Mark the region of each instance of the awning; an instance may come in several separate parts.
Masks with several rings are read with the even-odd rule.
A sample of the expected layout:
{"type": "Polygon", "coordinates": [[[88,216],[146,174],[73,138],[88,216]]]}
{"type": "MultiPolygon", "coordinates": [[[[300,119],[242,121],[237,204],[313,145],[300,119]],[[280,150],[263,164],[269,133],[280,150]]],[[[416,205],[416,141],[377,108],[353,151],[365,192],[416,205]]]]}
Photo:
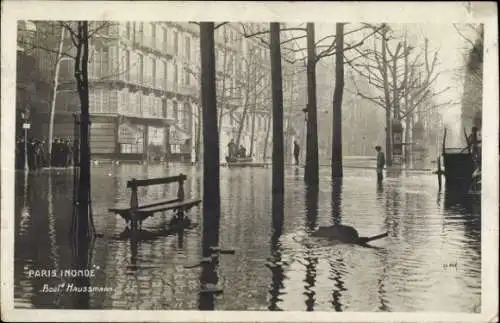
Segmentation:
{"type": "Polygon", "coordinates": [[[181,128],[176,124],[172,124],[169,128],[169,143],[172,144],[183,144],[187,141],[185,140],[191,139],[191,135],[181,128]]]}
{"type": "Polygon", "coordinates": [[[129,120],[124,120],[124,122],[118,125],[118,139],[119,143],[126,144],[135,144],[141,141],[141,139],[143,135],[143,131],[144,131],[140,125],[134,125],[127,121],[129,120]]]}

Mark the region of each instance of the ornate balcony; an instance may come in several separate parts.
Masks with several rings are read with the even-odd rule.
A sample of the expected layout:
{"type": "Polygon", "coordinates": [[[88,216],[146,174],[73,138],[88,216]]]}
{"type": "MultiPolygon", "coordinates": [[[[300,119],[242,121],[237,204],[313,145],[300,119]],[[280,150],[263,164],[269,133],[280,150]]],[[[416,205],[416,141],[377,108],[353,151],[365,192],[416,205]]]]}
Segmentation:
{"type": "Polygon", "coordinates": [[[179,86],[178,91],[181,95],[189,96],[193,97],[197,97],[199,94],[199,90],[196,86],[192,85],[185,85],[183,86],[179,86]]]}
{"type": "Polygon", "coordinates": [[[166,91],[173,92],[177,92],[177,88],[178,88],[177,84],[172,82],[167,82],[166,87],[166,91]]]}

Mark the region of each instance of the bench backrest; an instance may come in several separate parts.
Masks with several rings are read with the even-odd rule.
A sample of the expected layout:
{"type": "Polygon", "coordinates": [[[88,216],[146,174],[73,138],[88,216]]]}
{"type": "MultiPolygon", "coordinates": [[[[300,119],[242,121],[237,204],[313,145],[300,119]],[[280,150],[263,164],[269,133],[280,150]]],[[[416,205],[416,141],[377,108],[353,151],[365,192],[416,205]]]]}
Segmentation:
{"type": "Polygon", "coordinates": [[[188,177],[182,173],[176,176],[157,178],[138,180],[134,178],[127,182],[127,188],[131,188],[132,191],[131,194],[130,206],[132,210],[136,210],[138,207],[138,194],[137,196],[138,187],[156,185],[163,184],[178,183],[178,189],[177,196],[178,200],[183,201],[184,199],[184,188],[183,186],[184,182],[188,177]]]}
{"type": "Polygon", "coordinates": [[[146,179],[138,180],[134,178],[131,180],[127,181],[127,188],[156,185],[161,184],[166,184],[185,181],[187,178],[187,176],[183,174],[179,174],[181,175],[175,176],[158,178],[146,179]]]}

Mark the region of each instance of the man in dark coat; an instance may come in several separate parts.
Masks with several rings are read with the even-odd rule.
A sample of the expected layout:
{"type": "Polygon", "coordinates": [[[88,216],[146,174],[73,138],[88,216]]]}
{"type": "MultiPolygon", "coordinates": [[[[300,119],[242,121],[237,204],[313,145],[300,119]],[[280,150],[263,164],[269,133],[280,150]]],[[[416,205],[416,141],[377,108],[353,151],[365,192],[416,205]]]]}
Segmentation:
{"type": "Polygon", "coordinates": [[[299,165],[300,148],[300,147],[296,139],[294,142],[294,147],[293,152],[296,166],[297,165],[299,165]]]}
{"type": "Polygon", "coordinates": [[[381,147],[377,145],[375,148],[375,149],[377,152],[377,162],[376,167],[377,175],[377,179],[380,183],[383,179],[383,171],[385,164],[385,156],[383,152],[381,151],[381,147]]]}

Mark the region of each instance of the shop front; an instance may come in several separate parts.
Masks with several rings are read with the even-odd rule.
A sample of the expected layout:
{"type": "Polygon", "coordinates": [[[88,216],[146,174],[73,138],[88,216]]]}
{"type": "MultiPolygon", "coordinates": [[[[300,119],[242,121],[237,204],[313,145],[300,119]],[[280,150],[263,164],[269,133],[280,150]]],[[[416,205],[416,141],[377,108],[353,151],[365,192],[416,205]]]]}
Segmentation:
{"type": "Polygon", "coordinates": [[[170,120],[159,118],[138,118],[126,116],[120,116],[117,121],[116,159],[124,160],[163,161],[168,153],[168,132],[170,120]]]}
{"type": "Polygon", "coordinates": [[[193,141],[190,135],[185,131],[175,124],[173,124],[169,127],[168,136],[168,145],[169,149],[167,159],[170,161],[190,161],[192,152],[193,145],[193,141]]]}
{"type": "Polygon", "coordinates": [[[125,122],[118,125],[118,133],[117,152],[120,160],[143,160],[145,151],[145,142],[144,138],[145,130],[145,126],[142,124],[134,124],[129,122],[125,122]]]}

